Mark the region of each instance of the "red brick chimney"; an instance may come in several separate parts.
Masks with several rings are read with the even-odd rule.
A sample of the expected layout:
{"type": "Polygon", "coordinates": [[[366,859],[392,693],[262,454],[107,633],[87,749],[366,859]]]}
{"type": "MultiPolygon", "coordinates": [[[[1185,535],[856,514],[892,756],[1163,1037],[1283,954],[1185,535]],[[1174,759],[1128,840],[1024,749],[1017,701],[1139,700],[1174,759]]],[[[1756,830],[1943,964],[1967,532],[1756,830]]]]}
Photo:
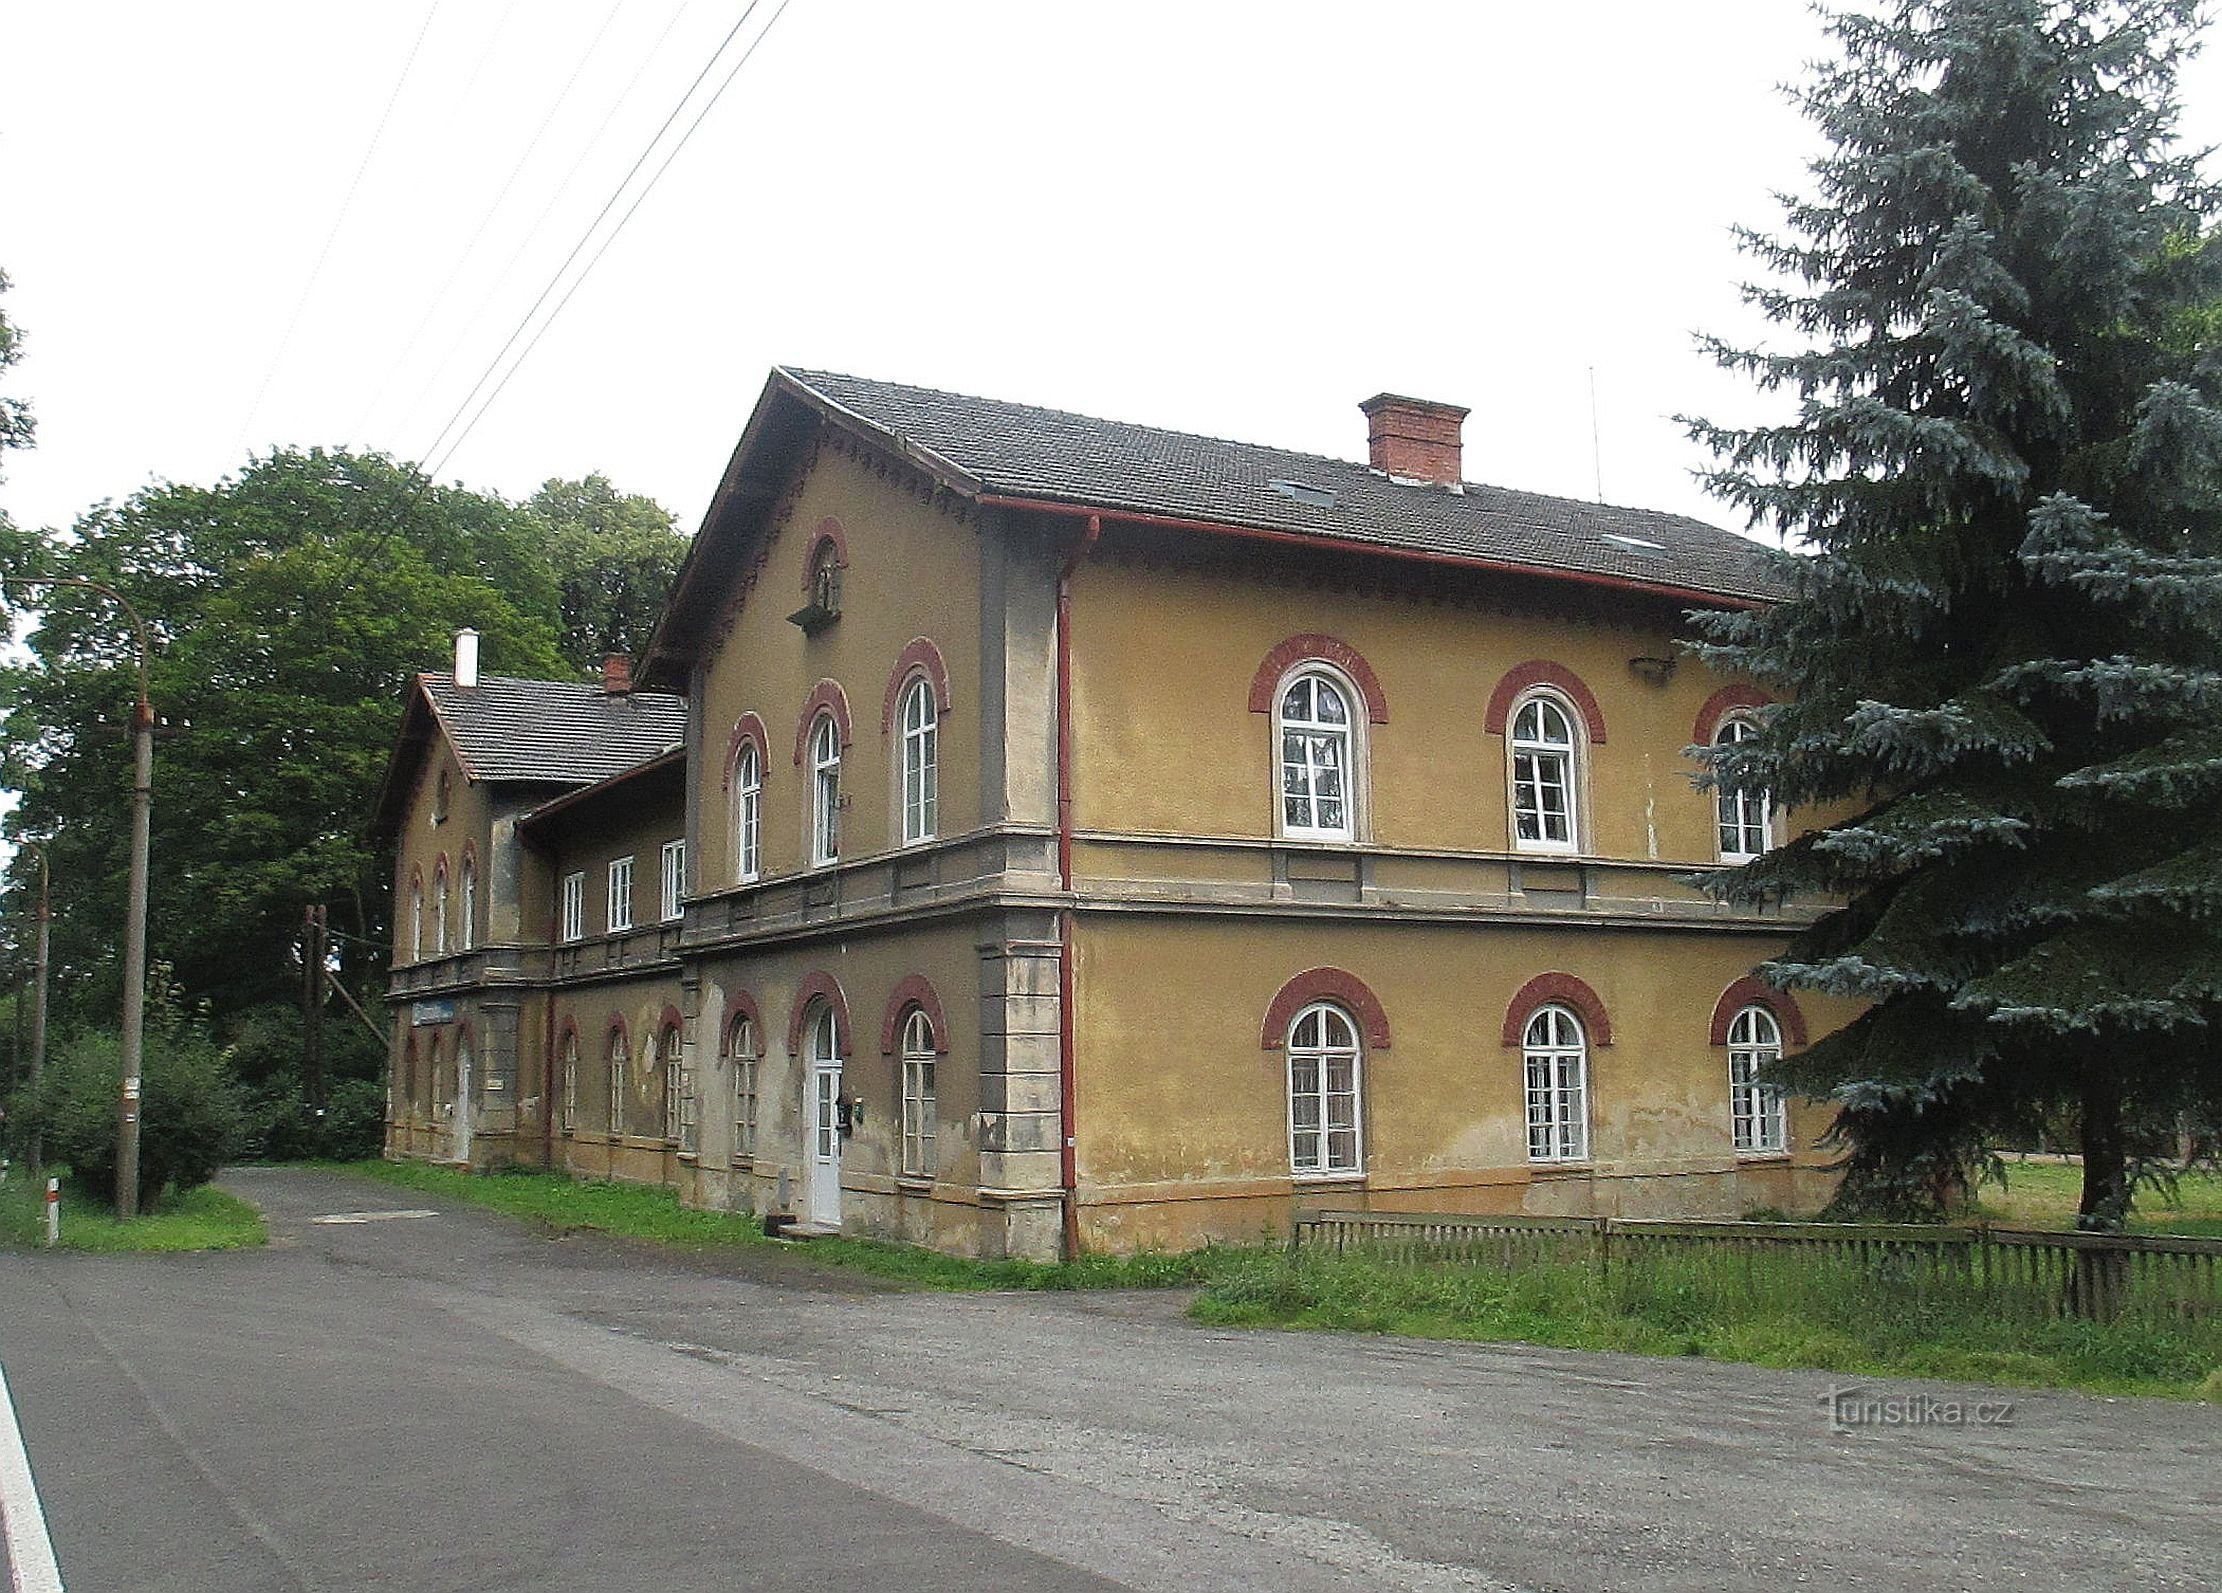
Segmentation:
{"type": "Polygon", "coordinates": [[[1383,392],[1363,402],[1360,406],[1369,423],[1369,454],[1371,467],[1391,476],[1444,484],[1462,482],[1462,424],[1470,411],[1466,408],[1383,392]]]}
{"type": "Polygon", "coordinates": [[[602,667],[602,690],[609,695],[628,695],[632,689],[629,656],[621,653],[605,654],[602,667]]]}

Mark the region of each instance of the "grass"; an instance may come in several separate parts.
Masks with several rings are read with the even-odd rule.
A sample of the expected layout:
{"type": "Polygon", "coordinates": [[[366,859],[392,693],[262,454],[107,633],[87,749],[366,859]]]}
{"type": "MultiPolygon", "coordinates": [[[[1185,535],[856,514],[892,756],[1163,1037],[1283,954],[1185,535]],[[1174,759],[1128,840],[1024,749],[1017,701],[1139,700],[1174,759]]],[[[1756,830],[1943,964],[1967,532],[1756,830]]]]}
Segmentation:
{"type": "Polygon", "coordinates": [[[2222,1401],[2222,1322],[2127,1316],[2104,1324],[2000,1309],[1997,1297],[1930,1277],[1920,1283],[1847,1275],[1801,1258],[1784,1260],[1776,1277],[1755,1279],[1745,1260],[1667,1259],[1604,1279],[1588,1264],[1550,1263],[1510,1272],[1493,1268],[1399,1264],[1355,1256],[1298,1257],[1256,1254],[1215,1280],[1193,1307],[1197,1319],[1220,1325],[1328,1329],[1713,1359],[1868,1376],[1914,1377],[2222,1401]]]}
{"type": "Polygon", "coordinates": [[[1488,1267],[1394,1264],[1362,1257],[1292,1256],[1279,1246],[1211,1247],[1181,1255],[1091,1256],[1066,1264],[966,1260],[905,1246],[849,1238],[819,1238],[798,1246],[766,1238],[756,1218],[684,1209],[671,1189],[583,1180],[546,1172],[474,1173],[417,1163],[372,1161],[340,1168],[430,1196],[487,1207],[565,1231],[593,1231],[691,1249],[778,1250],[813,1264],[860,1272],[909,1286],[948,1290],[1055,1289],[1186,1286],[1200,1289],[1190,1314],[1214,1325],[1321,1329],[1706,1358],[1870,1376],[1918,1377],[2222,1401],[2222,1323],[2127,1319],[2101,1324],[2003,1312],[1969,1287],[1841,1273],[1789,1260],[1762,1278],[1741,1257],[1728,1272],[1703,1259],[1623,1271],[1608,1285],[1587,1264],[1548,1264],[1510,1272],[1488,1267]]]}
{"type": "MultiPolygon", "coordinates": [[[[2080,1196],[2082,1171],[2079,1165],[2008,1160],[2005,1184],[1990,1183],[1981,1187],[1979,1204],[1984,1218],[2001,1224],[2041,1229],[2072,1229],[2080,1196]]],[[[2222,1238],[2222,1176],[2196,1171],[2179,1177],[2173,1192],[2152,1187],[2139,1190],[2129,1228],[2134,1232],[2222,1238]]]]}
{"type": "MultiPolygon", "coordinates": [[[[252,1205],[210,1185],[164,1199],[155,1211],[126,1222],[117,1218],[105,1202],[92,1200],[72,1189],[66,1178],[61,1189],[60,1248],[95,1253],[207,1251],[259,1247],[268,1241],[263,1217],[252,1205]]],[[[44,1246],[43,1188],[13,1178],[0,1192],[0,1243],[29,1247],[44,1246]]]]}
{"type": "Polygon", "coordinates": [[[1050,1264],[1015,1260],[975,1261],[909,1246],[853,1238],[823,1237],[800,1244],[766,1237],[759,1218],[684,1208],[668,1188],[580,1179],[539,1171],[476,1173],[412,1162],[369,1161],[345,1164],[343,1170],[435,1196],[443,1196],[537,1221],[562,1231],[592,1231],[687,1248],[777,1249],[825,1265],[915,1286],[949,1290],[1023,1290],[1201,1285],[1225,1267],[1232,1252],[1218,1246],[1178,1255],[1086,1256],[1075,1262],[1050,1264]]]}

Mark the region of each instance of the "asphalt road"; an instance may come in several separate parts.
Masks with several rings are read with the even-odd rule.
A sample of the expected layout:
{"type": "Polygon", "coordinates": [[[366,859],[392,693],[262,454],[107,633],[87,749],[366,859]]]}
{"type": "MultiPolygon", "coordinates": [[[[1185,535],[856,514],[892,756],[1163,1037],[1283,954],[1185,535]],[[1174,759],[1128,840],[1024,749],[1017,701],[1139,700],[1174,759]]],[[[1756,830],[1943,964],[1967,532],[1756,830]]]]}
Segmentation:
{"type": "MultiPolygon", "coordinates": [[[[1820,1401],[1841,1379],[1698,1362],[1199,1328],[1169,1294],[945,1296],[891,1291],[770,1254],[714,1263],[596,1238],[556,1238],[468,1208],[370,1223],[313,1224],[315,1215],[408,1208],[417,1196],[334,1175],[288,1170],[239,1173],[230,1183],[271,1212],[275,1243],[265,1252],[193,1257],[0,1256],[0,1351],[69,1589],[94,1590],[941,1588],[1452,1589],[2212,1588],[2222,1571],[2222,1411],[2160,1402],[2017,1394],[2010,1425],[1831,1431],[1820,1401]]],[[[1950,1385],[1890,1384],[1877,1392],[1965,1398],[1950,1385]]]]}

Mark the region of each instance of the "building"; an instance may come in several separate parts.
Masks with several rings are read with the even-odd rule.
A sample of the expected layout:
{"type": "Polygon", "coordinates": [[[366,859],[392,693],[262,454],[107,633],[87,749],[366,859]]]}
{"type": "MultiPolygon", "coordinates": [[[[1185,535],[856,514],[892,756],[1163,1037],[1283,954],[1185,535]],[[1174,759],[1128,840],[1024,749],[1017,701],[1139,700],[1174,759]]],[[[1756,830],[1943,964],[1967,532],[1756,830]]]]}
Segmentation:
{"type": "Polygon", "coordinates": [[[1752,1080],[1773,1054],[1843,1013],[1805,1010],[1747,977],[1806,910],[1733,911],[1707,900],[1690,877],[1784,839],[1782,815],[1697,790],[1688,746],[1741,735],[1767,699],[1682,653],[1687,609],[1771,601],[1770,578],[1751,543],[1686,518],[1519,493],[1463,481],[1460,410],[1384,394],[1367,402],[1369,462],[1337,461],[836,375],[773,371],[632,681],[618,660],[601,687],[423,677],[383,809],[398,832],[403,900],[488,917],[426,937],[402,911],[394,979],[395,1154],[521,1159],[674,1184],[687,1201],[990,1256],[1186,1244],[1277,1230],[1299,1206],[1688,1215],[1815,1207],[1829,1192],[1820,1110],[1752,1080]],[[468,845],[494,887],[464,904],[437,882],[468,845]]]}

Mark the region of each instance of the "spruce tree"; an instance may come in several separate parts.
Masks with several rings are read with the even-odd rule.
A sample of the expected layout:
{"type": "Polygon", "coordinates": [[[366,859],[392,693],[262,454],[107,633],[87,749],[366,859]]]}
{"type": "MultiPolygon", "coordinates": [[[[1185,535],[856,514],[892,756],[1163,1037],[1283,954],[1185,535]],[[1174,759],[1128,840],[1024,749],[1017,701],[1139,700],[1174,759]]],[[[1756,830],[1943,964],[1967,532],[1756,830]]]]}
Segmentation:
{"type": "Polygon", "coordinates": [[[2195,0],[1888,0],[1826,17],[1838,53],[1796,97],[1830,142],[1779,236],[1742,235],[1774,281],[1745,291],[1778,328],[1782,348],[1711,347],[1720,361],[1797,404],[1794,420],[1745,428],[1688,423],[1715,456],[1711,487],[1783,538],[1788,601],[1760,612],[1699,615],[1702,654],[1784,695],[1757,738],[1706,753],[1708,782],[1843,817],[1711,882],[1723,898],[1830,903],[1762,975],[1865,1002],[1861,1016],[1784,1064],[1786,1082],[1839,1104],[1848,1203],[1930,1209],[1996,1145],[2067,1123],[2082,1139],[2084,1227],[2119,1227],[2136,1186],[2187,1119],[2208,1136],[2222,1116],[2222,330],[2222,248],[2207,241],[2218,194],[2176,139],[2177,74],[2198,29],[2195,0]]]}

